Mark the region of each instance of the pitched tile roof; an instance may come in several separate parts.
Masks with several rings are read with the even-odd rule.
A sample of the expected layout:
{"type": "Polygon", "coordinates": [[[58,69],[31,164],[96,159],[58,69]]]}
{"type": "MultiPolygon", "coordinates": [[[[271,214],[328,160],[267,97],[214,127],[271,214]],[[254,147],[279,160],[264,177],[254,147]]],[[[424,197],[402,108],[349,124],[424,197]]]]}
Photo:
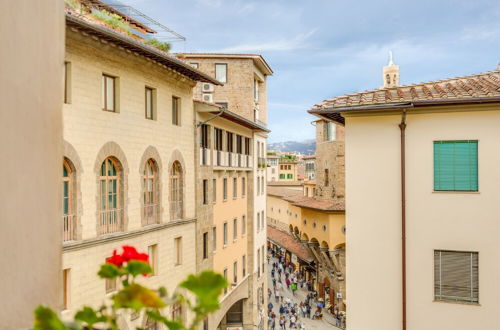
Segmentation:
{"type": "Polygon", "coordinates": [[[383,88],[339,96],[322,102],[313,106],[309,112],[315,114],[321,115],[323,113],[335,111],[335,110],[348,112],[349,108],[353,108],[371,110],[377,106],[381,109],[385,106],[410,105],[428,105],[438,103],[450,104],[471,102],[475,101],[490,102],[500,102],[500,70],[496,70],[483,73],[441,80],[388,88],[383,88]]]}
{"type": "Polygon", "coordinates": [[[303,194],[302,190],[292,189],[284,187],[277,187],[269,186],[267,189],[267,195],[282,197],[294,196],[303,195],[303,194]]]}
{"type": "Polygon", "coordinates": [[[328,212],[345,212],[345,204],[343,200],[320,200],[308,197],[297,201],[292,204],[302,208],[306,208],[328,212]]]}
{"type": "Polygon", "coordinates": [[[384,88],[345,95],[326,100],[321,103],[314,106],[313,109],[327,107],[344,107],[362,105],[383,104],[405,102],[409,102],[417,100],[429,100],[485,97],[500,96],[500,70],[497,70],[484,73],[442,80],[389,88],[384,88]]]}
{"type": "Polygon", "coordinates": [[[309,250],[296,238],[290,234],[283,231],[277,229],[268,225],[267,228],[267,235],[268,239],[286,249],[296,255],[301,259],[307,262],[312,262],[314,259],[309,250]]]}

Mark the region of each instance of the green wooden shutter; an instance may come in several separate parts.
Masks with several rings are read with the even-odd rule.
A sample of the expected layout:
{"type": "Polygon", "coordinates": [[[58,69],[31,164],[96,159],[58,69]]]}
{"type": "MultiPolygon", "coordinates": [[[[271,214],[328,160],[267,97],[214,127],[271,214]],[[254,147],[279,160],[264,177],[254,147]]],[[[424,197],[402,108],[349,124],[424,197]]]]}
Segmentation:
{"type": "Polygon", "coordinates": [[[477,141],[434,141],[434,190],[439,191],[478,191],[478,145],[477,141]]]}

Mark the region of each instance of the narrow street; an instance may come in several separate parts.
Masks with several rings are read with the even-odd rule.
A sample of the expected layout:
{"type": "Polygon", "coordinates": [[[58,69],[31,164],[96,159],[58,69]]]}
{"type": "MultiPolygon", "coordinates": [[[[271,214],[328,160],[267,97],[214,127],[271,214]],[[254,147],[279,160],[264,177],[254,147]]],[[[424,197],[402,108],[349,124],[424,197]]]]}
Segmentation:
{"type": "MultiPolygon", "coordinates": [[[[311,330],[316,329],[342,329],[334,325],[336,324],[335,318],[325,310],[323,310],[323,320],[315,320],[307,318],[303,318],[301,312],[298,319],[305,326],[301,329],[311,330]]],[[[283,299],[287,297],[293,302],[298,304],[305,301],[308,292],[306,287],[302,288],[299,287],[295,293],[295,297],[292,293],[292,291],[287,288],[284,282],[284,276],[282,276],[282,280],[283,287],[282,291],[283,299]]],[[[280,329],[279,322],[279,308],[281,304],[276,302],[274,292],[269,300],[273,305],[273,311],[276,315],[276,323],[275,330],[280,329]]],[[[278,262],[277,258],[270,258],[268,265],[268,275],[269,288],[273,291],[271,272],[273,262],[278,262]]],[[[286,325],[286,329],[289,329],[289,322],[287,319],[286,325]]]]}

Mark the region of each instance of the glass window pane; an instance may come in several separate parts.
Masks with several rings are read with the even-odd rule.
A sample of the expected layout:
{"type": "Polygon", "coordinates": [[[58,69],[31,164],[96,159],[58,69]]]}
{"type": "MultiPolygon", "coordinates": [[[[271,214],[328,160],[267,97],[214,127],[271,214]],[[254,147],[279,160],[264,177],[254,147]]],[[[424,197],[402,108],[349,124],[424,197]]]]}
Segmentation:
{"type": "Polygon", "coordinates": [[[152,119],[152,90],[148,88],[146,90],[146,118],[151,119],[152,119]]]}
{"type": "Polygon", "coordinates": [[[115,101],[114,97],[115,92],[114,87],[115,79],[111,77],[106,77],[106,99],[107,103],[106,105],[106,109],[114,111],[114,107],[115,101]]]}
{"type": "Polygon", "coordinates": [[[102,80],[101,97],[101,105],[102,109],[106,109],[106,99],[105,101],[106,95],[106,77],[104,76],[102,76],[102,80]]]}
{"type": "Polygon", "coordinates": [[[63,165],[63,177],[68,177],[68,172],[66,166],[63,165]]]}
{"type": "Polygon", "coordinates": [[[216,79],[220,81],[221,82],[226,83],[227,81],[227,65],[225,64],[217,64],[215,65],[216,73],[216,79]]]}

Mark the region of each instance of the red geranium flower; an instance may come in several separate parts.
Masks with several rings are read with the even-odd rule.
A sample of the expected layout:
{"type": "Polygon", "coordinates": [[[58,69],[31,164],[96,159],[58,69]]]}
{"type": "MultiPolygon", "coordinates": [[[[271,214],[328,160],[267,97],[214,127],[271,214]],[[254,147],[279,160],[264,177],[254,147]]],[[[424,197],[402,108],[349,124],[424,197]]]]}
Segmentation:
{"type": "Polygon", "coordinates": [[[121,267],[124,261],[123,257],[121,255],[117,255],[116,250],[117,249],[115,249],[112,256],[106,259],[106,262],[110,264],[112,264],[118,267],[121,267]]]}

